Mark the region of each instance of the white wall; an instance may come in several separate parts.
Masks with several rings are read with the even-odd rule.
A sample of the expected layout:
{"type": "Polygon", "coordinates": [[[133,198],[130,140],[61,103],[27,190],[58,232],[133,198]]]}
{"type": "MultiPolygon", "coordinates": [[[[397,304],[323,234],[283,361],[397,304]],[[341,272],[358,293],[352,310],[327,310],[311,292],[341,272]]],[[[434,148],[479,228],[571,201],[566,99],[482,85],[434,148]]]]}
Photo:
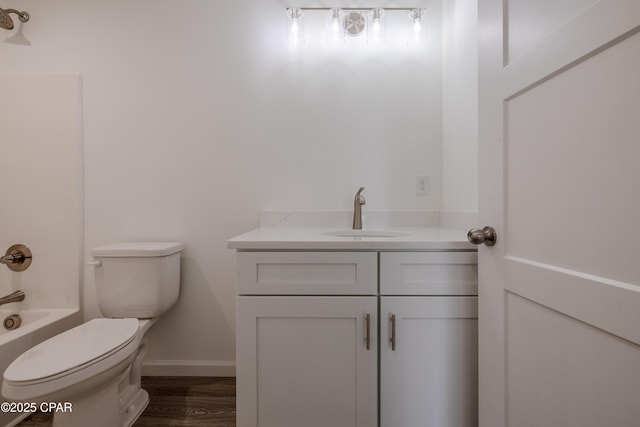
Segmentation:
{"type": "Polygon", "coordinates": [[[81,98],[81,82],[79,76],[0,76],[0,221],[0,256],[13,244],[24,244],[32,251],[32,264],[23,272],[14,272],[0,264],[0,297],[20,289],[26,293],[25,301],[10,305],[16,311],[47,308],[79,308],[81,239],[81,161],[82,157],[81,98]]]}
{"type": "MultiPolygon", "coordinates": [[[[32,15],[23,32],[31,47],[1,43],[13,33],[0,31],[0,74],[80,74],[83,79],[85,174],[85,262],[92,247],[119,240],[172,239],[185,242],[180,303],[150,331],[149,365],[160,365],[153,373],[226,373],[234,358],[235,253],[225,248],[225,240],[258,225],[260,209],[350,209],[355,189],[365,185],[368,210],[429,210],[442,208],[442,53],[440,0],[424,1],[420,4],[429,8],[430,44],[422,55],[393,43],[380,51],[354,47],[331,53],[309,39],[307,49],[295,55],[283,46],[284,0],[184,1],[54,1],[21,0],[19,7],[32,15]],[[431,195],[422,198],[414,195],[415,175],[431,176],[431,195]]],[[[98,316],[92,272],[89,268],[85,274],[85,318],[98,316]]]]}
{"type": "Polygon", "coordinates": [[[477,53],[477,0],[447,0],[444,5],[443,52],[443,201],[442,211],[461,212],[477,212],[477,116],[478,112],[477,53]]]}

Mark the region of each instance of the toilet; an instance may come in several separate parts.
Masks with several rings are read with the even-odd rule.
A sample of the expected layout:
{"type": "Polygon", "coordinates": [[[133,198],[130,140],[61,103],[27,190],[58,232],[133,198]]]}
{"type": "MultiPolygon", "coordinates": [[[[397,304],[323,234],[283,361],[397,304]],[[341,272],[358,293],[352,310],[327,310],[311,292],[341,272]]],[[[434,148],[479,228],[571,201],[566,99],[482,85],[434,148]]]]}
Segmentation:
{"type": "Polygon", "coordinates": [[[180,283],[180,254],[184,244],[176,242],[128,242],[96,247],[92,251],[97,297],[100,309],[105,318],[94,319],[42,342],[24,353],[11,363],[3,374],[2,395],[5,399],[26,402],[51,402],[67,404],[71,411],[60,410],[54,413],[53,427],[130,427],[150,402],[148,394],[141,386],[141,366],[146,350],[145,334],[158,318],[175,304],[178,298],[180,283]]]}

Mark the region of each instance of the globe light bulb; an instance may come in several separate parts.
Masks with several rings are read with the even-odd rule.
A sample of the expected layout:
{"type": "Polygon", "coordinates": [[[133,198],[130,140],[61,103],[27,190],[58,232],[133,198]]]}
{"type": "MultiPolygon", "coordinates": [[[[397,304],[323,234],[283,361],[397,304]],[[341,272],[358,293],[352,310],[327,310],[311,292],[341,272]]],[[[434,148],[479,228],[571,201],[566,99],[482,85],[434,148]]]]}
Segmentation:
{"type": "Polygon", "coordinates": [[[345,40],[344,22],[342,18],[342,10],[338,8],[331,8],[327,14],[325,30],[326,43],[331,47],[336,47],[344,44],[345,40]]]}
{"type": "Polygon", "coordinates": [[[386,33],[386,23],[384,10],[380,8],[376,8],[371,10],[368,15],[367,30],[367,44],[380,46],[385,44],[387,36],[386,33]]]}
{"type": "Polygon", "coordinates": [[[285,44],[290,48],[295,49],[303,45],[305,41],[304,30],[303,11],[298,8],[287,8],[287,22],[285,38],[285,44]]]}
{"type": "Polygon", "coordinates": [[[407,45],[412,46],[420,46],[425,45],[427,41],[427,37],[425,29],[423,23],[423,16],[426,9],[417,8],[411,10],[408,15],[410,28],[409,29],[409,34],[407,42],[407,45]]]}

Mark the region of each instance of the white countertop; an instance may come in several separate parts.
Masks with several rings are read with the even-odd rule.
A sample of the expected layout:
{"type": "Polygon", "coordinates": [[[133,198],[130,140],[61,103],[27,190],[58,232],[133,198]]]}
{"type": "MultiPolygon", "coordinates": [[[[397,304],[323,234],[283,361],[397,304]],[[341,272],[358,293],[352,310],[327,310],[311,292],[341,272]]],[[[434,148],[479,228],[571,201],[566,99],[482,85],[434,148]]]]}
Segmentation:
{"type": "Polygon", "coordinates": [[[350,231],[348,227],[261,227],[227,240],[227,248],[242,250],[473,250],[477,248],[467,241],[466,231],[437,227],[393,227],[375,228],[375,230],[398,232],[405,234],[398,237],[339,237],[322,234],[333,231],[350,231]]]}

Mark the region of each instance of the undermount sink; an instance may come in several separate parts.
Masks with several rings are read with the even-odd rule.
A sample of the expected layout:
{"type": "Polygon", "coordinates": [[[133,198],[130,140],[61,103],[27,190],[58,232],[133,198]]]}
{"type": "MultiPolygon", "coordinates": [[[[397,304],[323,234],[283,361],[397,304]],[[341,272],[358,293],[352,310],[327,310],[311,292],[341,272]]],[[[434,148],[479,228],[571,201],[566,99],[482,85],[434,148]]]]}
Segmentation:
{"type": "Polygon", "coordinates": [[[322,234],[324,235],[338,237],[346,237],[353,238],[357,237],[364,238],[391,238],[396,237],[407,236],[407,233],[393,231],[381,230],[363,229],[365,230],[340,230],[324,232],[322,234]]]}

